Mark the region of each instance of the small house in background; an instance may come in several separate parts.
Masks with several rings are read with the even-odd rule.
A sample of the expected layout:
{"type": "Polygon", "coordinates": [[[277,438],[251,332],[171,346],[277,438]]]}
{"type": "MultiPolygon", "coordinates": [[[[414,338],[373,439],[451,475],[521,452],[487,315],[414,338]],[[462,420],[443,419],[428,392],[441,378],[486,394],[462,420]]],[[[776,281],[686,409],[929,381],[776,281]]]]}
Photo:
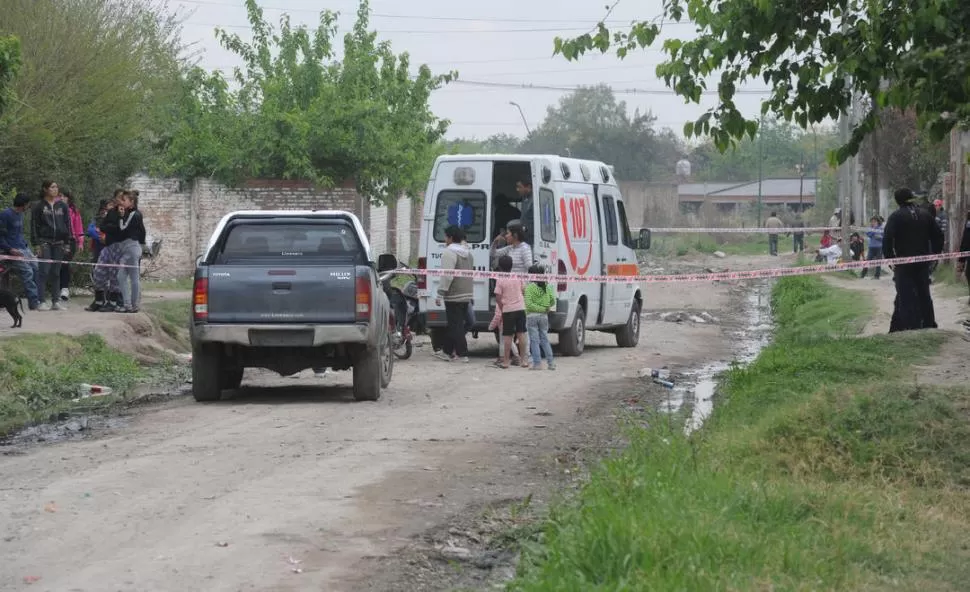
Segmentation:
{"type": "MultiPolygon", "coordinates": [[[[678,185],[678,202],[683,213],[697,213],[706,204],[712,204],[719,213],[727,215],[737,214],[743,206],[757,205],[759,198],[759,180],[749,182],[725,182],[691,183],[678,185]]],[[[786,208],[795,212],[804,211],[814,206],[819,178],[812,177],[796,178],[777,178],[763,179],[760,183],[761,204],[765,207],[786,208]]]]}

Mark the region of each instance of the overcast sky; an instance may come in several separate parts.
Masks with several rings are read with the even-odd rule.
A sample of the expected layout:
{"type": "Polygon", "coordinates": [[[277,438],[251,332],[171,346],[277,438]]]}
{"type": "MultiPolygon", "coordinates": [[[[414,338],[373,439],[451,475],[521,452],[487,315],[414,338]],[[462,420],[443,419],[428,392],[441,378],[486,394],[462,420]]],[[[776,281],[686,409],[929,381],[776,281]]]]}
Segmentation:
{"type": "MultiPolygon", "coordinates": [[[[510,101],[520,104],[530,127],[535,128],[545,116],[546,109],[569,91],[554,89],[492,88],[468,84],[478,82],[565,87],[609,83],[630,109],[652,110],[660,127],[671,127],[679,134],[685,121],[699,116],[715,99],[707,96],[701,106],[689,104],[671,93],[654,74],[664,55],[654,48],[634,53],[622,61],[610,55],[590,55],[574,63],[552,55],[554,37],[582,34],[604,16],[604,0],[491,0],[487,2],[464,2],[460,0],[371,0],[372,25],[382,39],[391,41],[395,53],[410,52],[413,64],[426,63],[436,72],[458,71],[463,84],[451,84],[432,95],[431,106],[436,115],[452,120],[449,137],[485,137],[497,133],[526,134],[522,120],[510,101]]],[[[212,29],[219,25],[246,38],[248,29],[243,0],[170,0],[170,8],[185,18],[183,36],[200,53],[201,65],[211,69],[230,69],[241,62],[218,45],[212,29]]],[[[274,25],[285,11],[294,22],[315,26],[320,11],[327,8],[340,12],[341,37],[352,25],[357,5],[353,0],[261,0],[265,15],[274,25]]],[[[619,28],[633,20],[652,18],[661,13],[661,0],[621,0],[608,21],[619,28]]],[[[754,116],[758,113],[763,87],[754,82],[736,102],[744,114],[754,116]]],[[[693,37],[693,26],[674,23],[665,27],[663,36],[685,39],[693,37]]]]}

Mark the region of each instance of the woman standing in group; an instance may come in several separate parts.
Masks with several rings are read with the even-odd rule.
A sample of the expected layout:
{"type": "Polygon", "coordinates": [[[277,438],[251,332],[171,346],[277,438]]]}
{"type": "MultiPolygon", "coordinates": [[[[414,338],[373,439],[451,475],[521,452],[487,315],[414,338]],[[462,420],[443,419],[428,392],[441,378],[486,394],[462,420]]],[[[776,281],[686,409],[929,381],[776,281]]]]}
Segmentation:
{"type": "Polygon", "coordinates": [[[146,231],[141,213],[137,207],[137,193],[132,191],[131,195],[127,193],[122,198],[120,211],[121,217],[120,224],[122,240],[120,247],[120,263],[124,266],[119,269],[118,278],[123,301],[123,308],[117,312],[135,313],[139,311],[140,289],[140,262],[146,237],[146,231]]]}
{"type": "Polygon", "coordinates": [[[120,210],[126,192],[118,188],[106,207],[106,211],[99,228],[104,237],[104,245],[100,252],[97,262],[92,274],[95,291],[95,300],[86,310],[93,312],[115,312],[123,307],[122,298],[118,284],[118,264],[121,258],[121,243],[125,240],[120,226],[121,220],[120,210]]]}
{"type": "Polygon", "coordinates": [[[65,263],[60,268],[60,299],[63,303],[70,299],[70,286],[72,271],[69,262],[74,260],[79,252],[83,251],[84,239],[84,228],[82,218],[72,193],[67,190],[62,190],[61,199],[67,204],[70,221],[71,239],[65,252],[64,259],[65,263]]]}

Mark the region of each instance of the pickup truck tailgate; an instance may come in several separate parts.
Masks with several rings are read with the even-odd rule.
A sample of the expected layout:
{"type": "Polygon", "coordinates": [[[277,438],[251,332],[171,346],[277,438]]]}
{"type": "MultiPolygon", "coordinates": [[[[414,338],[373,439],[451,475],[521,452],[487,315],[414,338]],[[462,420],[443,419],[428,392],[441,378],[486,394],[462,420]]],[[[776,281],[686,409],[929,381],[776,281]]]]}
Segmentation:
{"type": "Polygon", "coordinates": [[[208,319],[210,323],[271,323],[275,324],[298,323],[326,324],[331,323],[354,323],[356,316],[355,283],[355,267],[351,265],[335,266],[214,266],[209,269],[208,319]]]}

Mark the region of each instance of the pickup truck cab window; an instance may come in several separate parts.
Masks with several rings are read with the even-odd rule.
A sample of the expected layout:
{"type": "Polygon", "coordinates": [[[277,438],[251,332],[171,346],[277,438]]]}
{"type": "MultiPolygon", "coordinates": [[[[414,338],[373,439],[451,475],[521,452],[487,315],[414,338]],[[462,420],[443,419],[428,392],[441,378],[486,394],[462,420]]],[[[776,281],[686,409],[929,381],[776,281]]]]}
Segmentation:
{"type": "Polygon", "coordinates": [[[230,226],[224,240],[216,254],[215,263],[223,265],[241,264],[255,261],[299,264],[323,260],[365,263],[366,256],[353,228],[338,221],[302,222],[251,220],[240,220],[230,226]]]}

